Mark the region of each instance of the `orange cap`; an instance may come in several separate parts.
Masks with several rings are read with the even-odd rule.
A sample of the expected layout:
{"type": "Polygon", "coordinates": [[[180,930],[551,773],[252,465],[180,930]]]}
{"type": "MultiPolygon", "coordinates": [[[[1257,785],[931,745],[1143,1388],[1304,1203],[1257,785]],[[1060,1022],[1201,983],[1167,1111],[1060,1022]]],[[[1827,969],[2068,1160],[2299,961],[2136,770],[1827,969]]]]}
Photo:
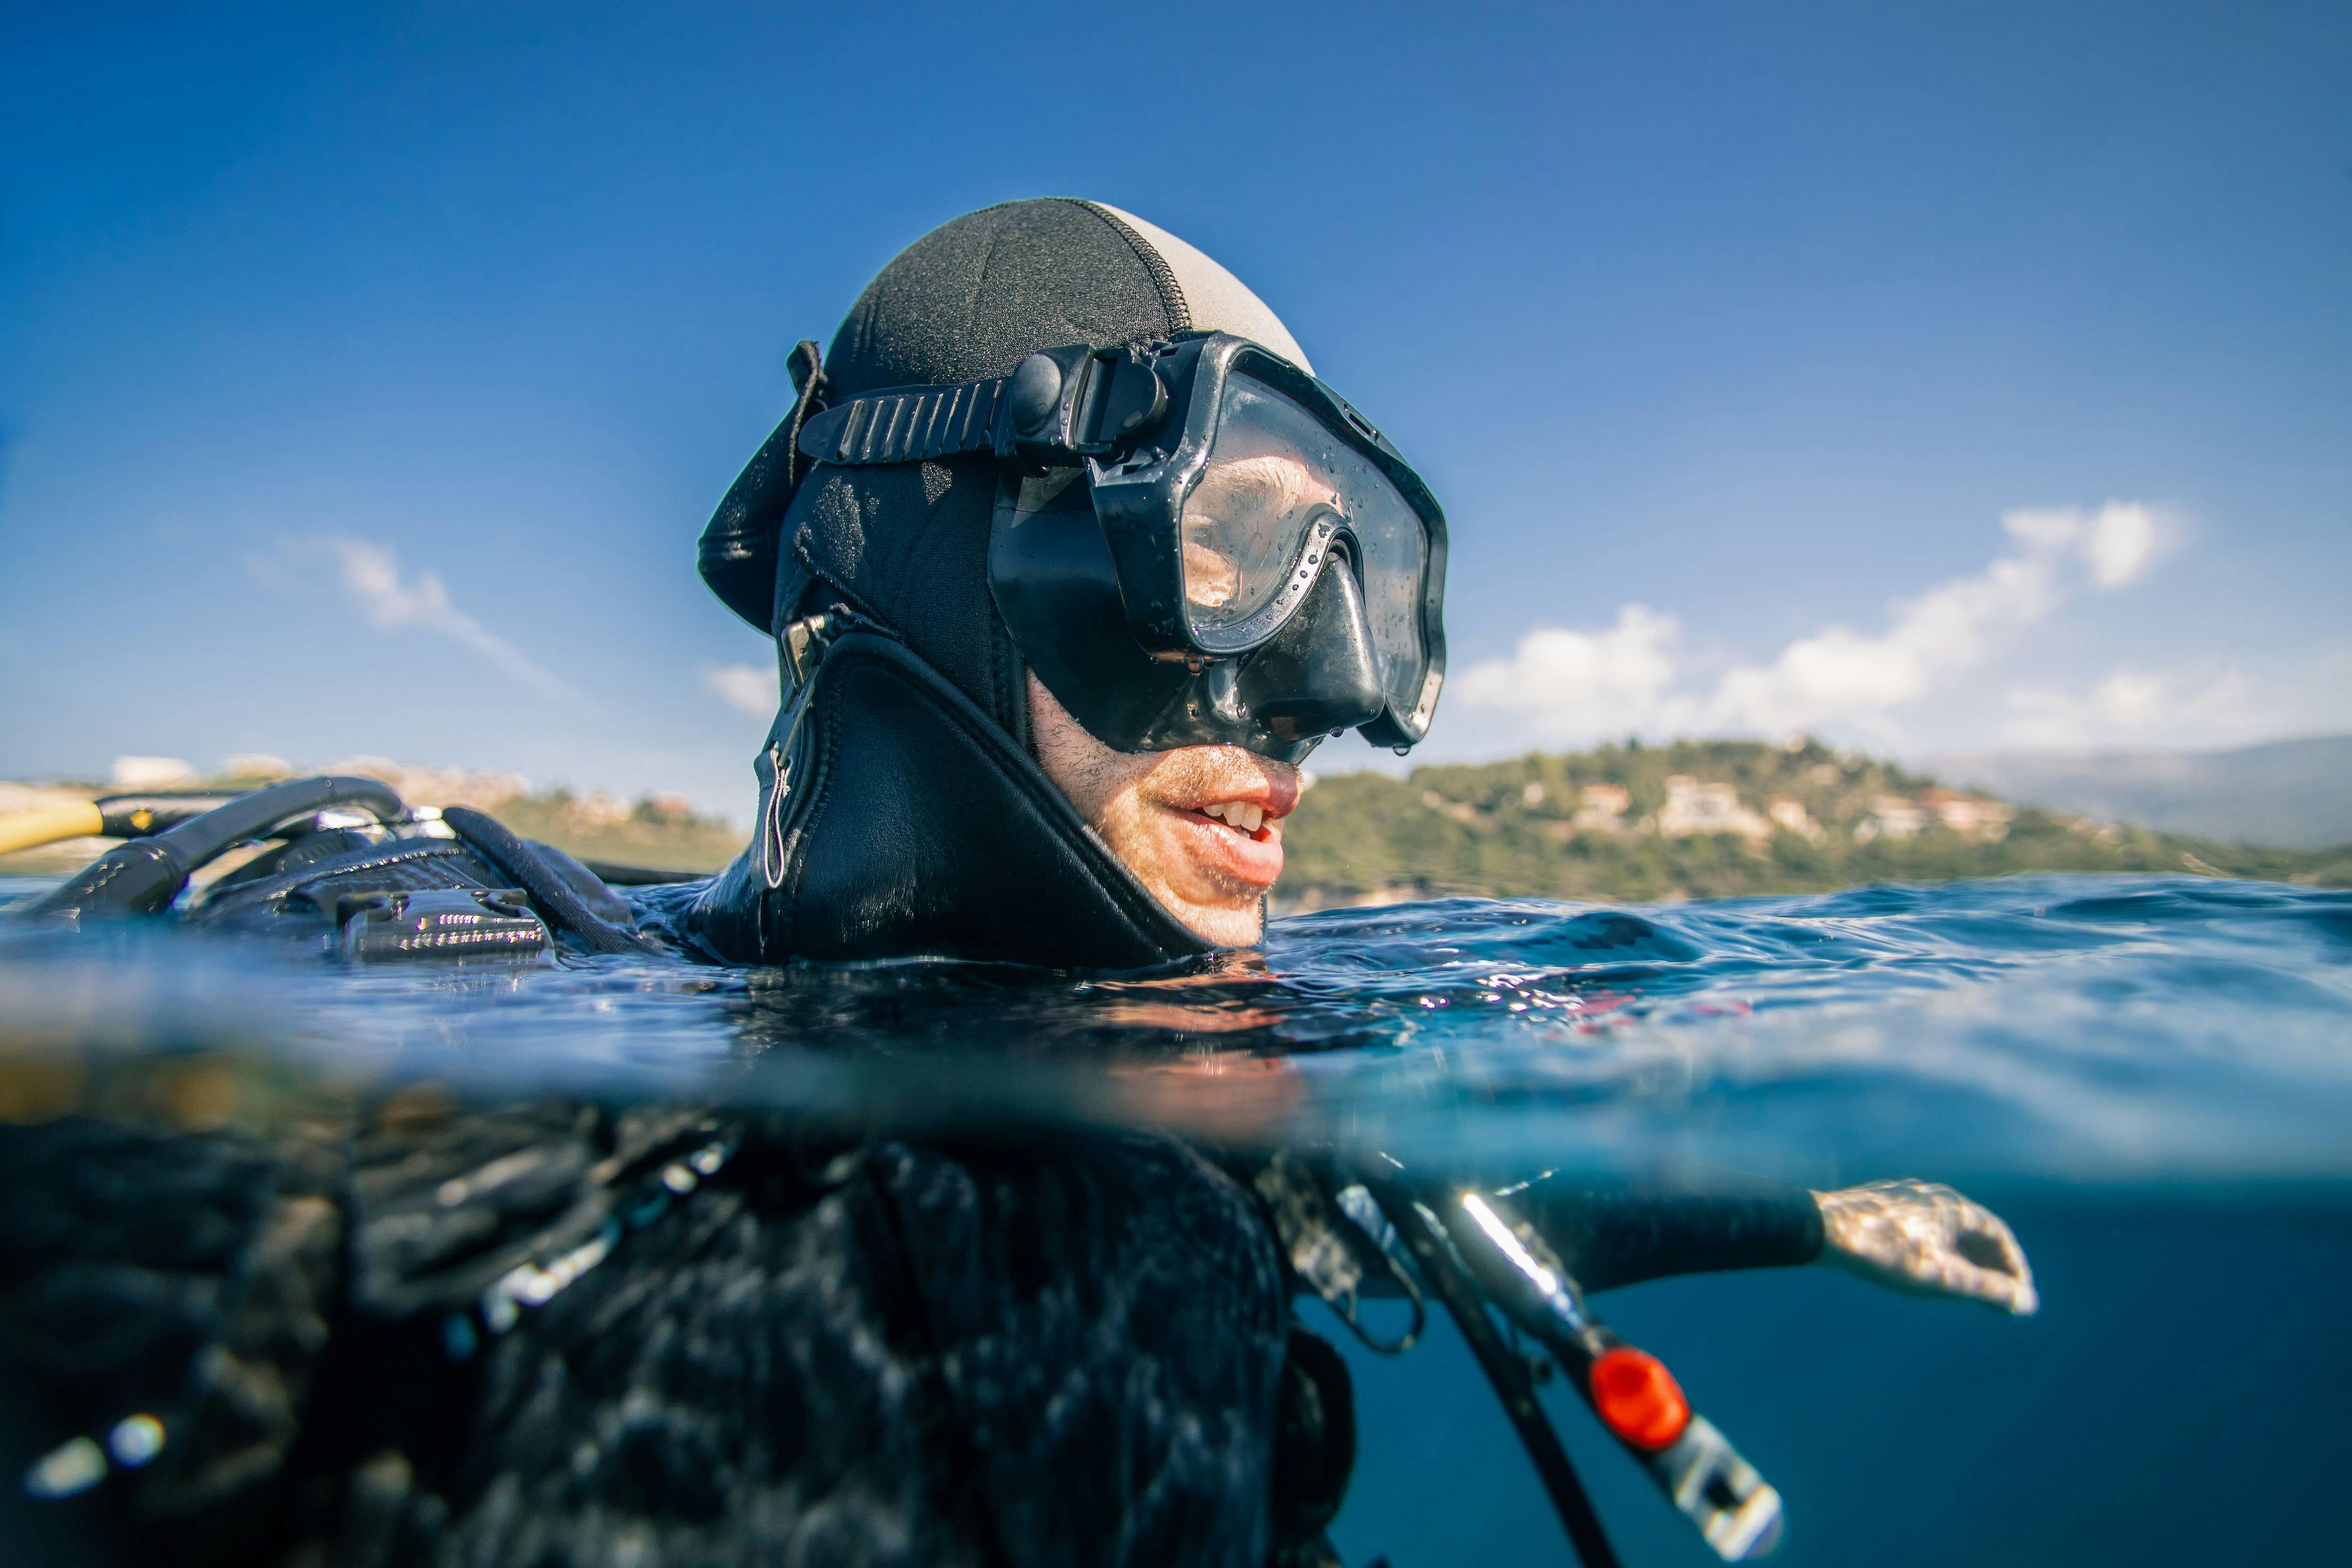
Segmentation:
{"type": "Polygon", "coordinates": [[[1621,1346],[1605,1352],[1591,1364],[1590,1384],[1592,1403],[1606,1426],[1620,1438],[1643,1450],[1655,1451],[1670,1446],[1681,1436],[1691,1417],[1689,1404],[1671,1373],[1656,1358],[1633,1347],[1621,1346]]]}

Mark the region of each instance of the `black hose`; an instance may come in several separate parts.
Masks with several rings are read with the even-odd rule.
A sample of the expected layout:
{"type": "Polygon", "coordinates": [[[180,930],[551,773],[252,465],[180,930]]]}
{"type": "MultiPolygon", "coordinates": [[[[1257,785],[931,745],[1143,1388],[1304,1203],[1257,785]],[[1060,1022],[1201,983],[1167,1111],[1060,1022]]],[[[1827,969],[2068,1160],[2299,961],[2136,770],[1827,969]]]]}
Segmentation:
{"type": "Polygon", "coordinates": [[[529,893],[543,916],[560,929],[572,931],[593,952],[654,954],[658,951],[636,936],[603,919],[526,843],[493,818],[470,807],[444,807],[441,819],[473,849],[529,893]]]}
{"type": "Polygon", "coordinates": [[[278,872],[225,886],[217,883],[202,906],[206,920],[216,920],[232,910],[256,907],[319,881],[360,871],[375,871],[426,860],[467,856],[470,848],[461,842],[441,837],[395,839],[308,864],[291,872],[278,872]]]}
{"type": "Polygon", "coordinates": [[[105,836],[127,839],[157,836],[244,797],[247,791],[151,791],[102,796],[92,802],[101,812],[105,836]]]}
{"type": "Polygon", "coordinates": [[[1557,1434],[1538,1402],[1527,1363],[1506,1344],[1488,1315],[1481,1289],[1453,1254],[1444,1227],[1425,1215],[1404,1190],[1385,1184],[1367,1184],[1454,1321],[1491,1383],[1537,1468],[1580,1558],[1590,1568],[1619,1568],[1619,1560],[1557,1434]]]}
{"type": "Polygon", "coordinates": [[[397,794],[379,780],[352,776],[319,776],[287,782],[239,796],[154,836],[121,843],[48,894],[10,911],[14,918],[78,921],[84,917],[147,914],[167,908],[196,870],[237,843],[269,837],[285,825],[336,805],[357,805],[387,822],[400,819],[406,810],[397,794]]]}

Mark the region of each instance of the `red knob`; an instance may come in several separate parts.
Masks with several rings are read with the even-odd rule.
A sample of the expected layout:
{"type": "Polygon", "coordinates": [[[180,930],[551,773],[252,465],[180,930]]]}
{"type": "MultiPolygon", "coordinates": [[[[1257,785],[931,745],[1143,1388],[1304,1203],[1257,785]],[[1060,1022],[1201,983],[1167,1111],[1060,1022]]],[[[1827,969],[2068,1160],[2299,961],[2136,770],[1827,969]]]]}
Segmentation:
{"type": "Polygon", "coordinates": [[[1621,1439],[1645,1451],[1656,1451],[1671,1446],[1687,1426],[1691,1415],[1688,1402],[1671,1373],[1656,1358],[1633,1347],[1621,1346],[1605,1352],[1591,1363],[1590,1384],[1592,1402],[1602,1421],[1621,1439]]]}

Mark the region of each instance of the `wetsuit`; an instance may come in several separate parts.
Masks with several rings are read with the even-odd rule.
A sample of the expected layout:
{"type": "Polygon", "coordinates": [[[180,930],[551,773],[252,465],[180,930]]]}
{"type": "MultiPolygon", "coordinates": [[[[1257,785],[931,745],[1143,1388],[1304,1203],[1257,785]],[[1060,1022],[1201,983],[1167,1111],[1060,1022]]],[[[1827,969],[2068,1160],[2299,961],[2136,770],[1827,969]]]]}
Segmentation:
{"type": "MultiPolygon", "coordinates": [[[[712,1110],[630,1110],[559,1100],[464,1112],[394,1097],[267,1142],[69,1119],[0,1131],[0,1370],[16,1540],[84,1537],[126,1560],[213,1563],[1318,1563],[1353,1447],[1344,1370],[1289,1317],[1296,1279],[1262,1191],[1188,1148],[1150,1135],[824,1145],[783,1121],[712,1110]]],[[[1256,296],[1189,246],[1099,204],[1036,200],[968,214],[911,246],[866,289],[825,353],[795,356],[796,404],[728,494],[700,542],[704,579],[779,651],[788,698],[759,753],[760,815],[751,847],[721,875],[624,905],[574,863],[476,825],[465,843],[314,834],[219,887],[194,920],[226,929],[312,932],[355,952],[555,935],[593,952],[644,947],[637,914],[701,958],[750,964],[929,954],[1108,971],[1202,961],[1211,949],[1157,902],[1050,783],[1030,749],[1027,661],[991,593],[991,527],[1005,477],[994,457],[905,429],[907,461],[810,468],[796,437],[826,398],[1002,378],[1053,345],[1132,346],[1216,328],[1306,361],[1256,296]]],[[[1557,1226],[1590,1288],[1685,1268],[1807,1261],[1820,1243],[1810,1196],[1562,1204],[1557,1226]]]]}
{"type": "MultiPolygon", "coordinates": [[[[1058,1138],[1049,1145],[818,1142],[788,1121],[669,1106],[631,1110],[562,1100],[475,1113],[398,1097],[277,1141],[176,1134],[74,1118],[0,1133],[0,1382],[14,1391],[0,1436],[12,1473],[142,1413],[161,1419],[168,1439],[155,1459],[53,1503],[13,1497],[21,1530],[94,1546],[114,1560],[190,1563],[751,1562],[807,1552],[841,1563],[1318,1563],[1319,1531],[1338,1508],[1355,1440],[1343,1368],[1292,1324],[1288,1273],[1260,1194],[1176,1142],[1147,1135],[1058,1138]]],[[[1545,1189],[1520,1194],[1591,1289],[1697,1268],[1804,1263],[1820,1248],[1819,1215],[1806,1194],[1759,1191],[1662,1198],[1545,1189]]]]}
{"type": "Polygon", "coordinates": [[[162,1421],[163,1447],[137,1469],[109,1461],[81,1496],[8,1498],[5,1535],[126,1562],[986,1564],[1265,1563],[1285,1532],[1268,1505],[1289,1327],[1277,1258],[1242,1188],[1180,1144],[1148,1135],[1058,1140],[1050,1147],[814,1145],[781,1122],[558,1102],[463,1115],[394,1101],[287,1142],[181,1136],[75,1118],[0,1133],[0,1379],[10,1388],[0,1439],[11,1477],[142,1414],[162,1421]]]}

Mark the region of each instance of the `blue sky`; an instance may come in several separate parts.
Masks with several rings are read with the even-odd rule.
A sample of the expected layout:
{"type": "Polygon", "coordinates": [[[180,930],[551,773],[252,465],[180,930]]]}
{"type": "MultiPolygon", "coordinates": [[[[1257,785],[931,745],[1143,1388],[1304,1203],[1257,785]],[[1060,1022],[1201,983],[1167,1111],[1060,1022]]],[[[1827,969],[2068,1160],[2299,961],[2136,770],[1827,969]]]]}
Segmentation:
{"type": "MultiPolygon", "coordinates": [[[[741,816],[761,723],[726,700],[768,651],[700,588],[691,549],[709,510],[784,407],[791,342],[830,333],[867,276],[929,226],[992,200],[1059,193],[1110,201],[1192,240],[1246,279],[1432,479],[1453,518],[1453,684],[1428,752],[1469,757],[1625,733],[1815,731],[1905,755],[1991,744],[2220,743],[2352,728],[2352,8],[2337,5],[2190,10],[2147,5],[893,7],[563,5],[7,9],[0,37],[0,775],[101,774],[116,754],[383,754],[632,792],[670,786],[741,816]]],[[[1318,765],[1370,761],[1351,738],[1318,765]]]]}

